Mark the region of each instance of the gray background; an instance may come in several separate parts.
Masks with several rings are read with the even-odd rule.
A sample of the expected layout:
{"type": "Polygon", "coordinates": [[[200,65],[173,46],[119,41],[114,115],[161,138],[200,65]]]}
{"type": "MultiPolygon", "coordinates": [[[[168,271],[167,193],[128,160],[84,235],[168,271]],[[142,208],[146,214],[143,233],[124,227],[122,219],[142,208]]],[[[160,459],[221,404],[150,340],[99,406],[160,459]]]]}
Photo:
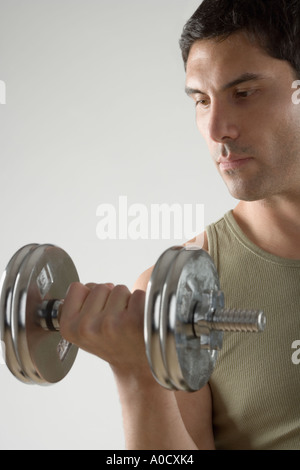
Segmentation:
{"type": "MultiPolygon", "coordinates": [[[[99,240],[96,235],[96,208],[103,203],[117,204],[120,195],[128,196],[128,204],[204,204],[206,225],[220,217],[236,203],[228,194],[212,163],[204,142],[196,129],[193,103],[184,94],[184,71],[178,44],[183,25],[199,5],[199,0],[15,0],[0,0],[0,80],[5,81],[7,89],[6,104],[0,106],[0,182],[1,234],[0,267],[2,272],[13,253],[21,246],[32,242],[57,244],[69,252],[76,264],[82,281],[123,283],[131,287],[139,274],[154,263],[163,250],[174,244],[174,240],[99,240]]],[[[120,404],[109,365],[97,358],[81,351],[71,373],[60,384],[48,387],[29,386],[19,383],[4,366],[0,366],[1,402],[0,449],[122,449],[124,445],[120,404]]]]}

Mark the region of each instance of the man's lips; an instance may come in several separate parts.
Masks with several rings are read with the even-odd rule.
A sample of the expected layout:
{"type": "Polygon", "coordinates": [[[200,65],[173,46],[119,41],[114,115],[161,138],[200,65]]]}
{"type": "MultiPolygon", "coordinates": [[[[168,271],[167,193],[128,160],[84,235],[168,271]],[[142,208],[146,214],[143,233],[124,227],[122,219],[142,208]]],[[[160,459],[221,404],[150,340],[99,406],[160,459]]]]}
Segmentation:
{"type": "Polygon", "coordinates": [[[225,170],[223,171],[237,169],[242,167],[249,163],[254,158],[250,157],[243,157],[231,155],[227,156],[229,157],[220,157],[217,161],[218,166],[219,164],[220,170],[225,170]]]}

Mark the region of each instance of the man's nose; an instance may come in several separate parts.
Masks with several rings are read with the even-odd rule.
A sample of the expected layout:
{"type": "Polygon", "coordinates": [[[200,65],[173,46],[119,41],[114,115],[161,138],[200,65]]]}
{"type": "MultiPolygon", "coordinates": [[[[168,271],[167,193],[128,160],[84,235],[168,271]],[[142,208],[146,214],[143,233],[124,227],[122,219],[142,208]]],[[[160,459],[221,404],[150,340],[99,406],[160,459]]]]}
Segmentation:
{"type": "Polygon", "coordinates": [[[211,105],[207,131],[209,138],[215,142],[220,143],[224,143],[228,141],[235,140],[239,137],[239,118],[237,113],[229,106],[227,106],[223,103],[213,102],[211,105]]]}

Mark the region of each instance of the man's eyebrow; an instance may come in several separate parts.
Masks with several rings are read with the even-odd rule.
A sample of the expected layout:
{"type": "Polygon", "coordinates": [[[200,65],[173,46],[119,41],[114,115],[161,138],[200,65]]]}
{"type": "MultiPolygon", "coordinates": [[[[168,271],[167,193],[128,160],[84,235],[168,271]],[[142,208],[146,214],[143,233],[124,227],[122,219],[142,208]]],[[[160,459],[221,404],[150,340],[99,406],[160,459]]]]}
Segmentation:
{"type": "MultiPolygon", "coordinates": [[[[238,85],[249,81],[260,80],[264,78],[266,78],[262,75],[253,73],[244,73],[244,74],[224,85],[221,90],[224,91],[238,85]]],[[[205,92],[202,91],[198,89],[196,89],[186,86],[185,89],[185,93],[186,91],[187,95],[201,94],[205,95],[205,92]]]]}
{"type": "Polygon", "coordinates": [[[186,86],[185,89],[186,94],[189,96],[196,94],[205,94],[205,93],[197,89],[196,89],[189,87],[186,86]]]}
{"type": "Polygon", "coordinates": [[[245,82],[259,80],[265,78],[264,76],[260,74],[250,73],[244,73],[239,77],[223,86],[222,89],[224,91],[228,89],[238,85],[245,82]]]}

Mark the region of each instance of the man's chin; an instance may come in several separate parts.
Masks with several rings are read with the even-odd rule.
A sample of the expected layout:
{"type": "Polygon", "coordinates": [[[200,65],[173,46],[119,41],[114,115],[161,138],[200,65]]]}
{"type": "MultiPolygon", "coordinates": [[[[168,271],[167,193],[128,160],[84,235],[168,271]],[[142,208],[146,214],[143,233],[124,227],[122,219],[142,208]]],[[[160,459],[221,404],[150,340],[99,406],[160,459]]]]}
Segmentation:
{"type": "Polygon", "coordinates": [[[252,202],[264,199],[264,195],[263,192],[255,190],[253,187],[247,187],[244,185],[238,185],[226,184],[228,190],[231,196],[235,199],[242,201],[248,202],[252,202]]]}

